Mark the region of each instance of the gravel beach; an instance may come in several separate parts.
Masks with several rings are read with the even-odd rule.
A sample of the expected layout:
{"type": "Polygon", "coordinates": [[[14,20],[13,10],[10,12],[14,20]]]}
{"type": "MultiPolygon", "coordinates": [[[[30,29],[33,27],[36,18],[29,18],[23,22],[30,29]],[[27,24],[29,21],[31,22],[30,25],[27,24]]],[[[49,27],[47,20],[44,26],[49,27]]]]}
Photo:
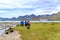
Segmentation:
{"type": "Polygon", "coordinates": [[[15,31],[14,32],[7,34],[3,34],[0,38],[0,40],[22,40],[20,37],[22,36],[18,33],[20,32],[15,31]]]}

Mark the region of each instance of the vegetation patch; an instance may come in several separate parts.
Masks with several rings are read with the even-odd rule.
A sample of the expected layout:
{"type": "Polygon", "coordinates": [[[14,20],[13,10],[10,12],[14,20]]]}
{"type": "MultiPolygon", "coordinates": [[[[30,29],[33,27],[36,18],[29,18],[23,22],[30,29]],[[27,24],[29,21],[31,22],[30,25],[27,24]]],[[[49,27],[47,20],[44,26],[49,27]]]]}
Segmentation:
{"type": "Polygon", "coordinates": [[[31,29],[27,29],[27,27],[23,26],[25,27],[21,27],[21,26],[13,28],[15,30],[19,31],[19,32],[22,36],[21,35],[22,40],[60,40],[60,23],[31,23],[31,29]],[[51,25],[52,24],[54,25],[51,25]]]}

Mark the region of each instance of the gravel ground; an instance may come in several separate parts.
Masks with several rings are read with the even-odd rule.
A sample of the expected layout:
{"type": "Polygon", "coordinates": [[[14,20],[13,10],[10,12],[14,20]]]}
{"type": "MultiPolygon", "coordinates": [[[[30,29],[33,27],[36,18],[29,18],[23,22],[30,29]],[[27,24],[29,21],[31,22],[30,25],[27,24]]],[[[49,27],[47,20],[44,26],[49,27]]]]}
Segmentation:
{"type": "Polygon", "coordinates": [[[16,31],[12,32],[14,33],[4,34],[0,37],[0,40],[22,40],[20,37],[22,36],[16,31]]]}

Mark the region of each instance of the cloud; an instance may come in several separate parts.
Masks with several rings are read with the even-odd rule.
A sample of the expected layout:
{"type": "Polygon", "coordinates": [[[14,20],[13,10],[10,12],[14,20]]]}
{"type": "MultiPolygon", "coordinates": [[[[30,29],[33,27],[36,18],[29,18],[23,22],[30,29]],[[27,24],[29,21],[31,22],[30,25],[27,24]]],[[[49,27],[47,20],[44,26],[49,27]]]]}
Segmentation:
{"type": "Polygon", "coordinates": [[[58,11],[60,11],[60,0],[0,0],[0,17],[10,17],[8,18],[13,17],[17,17],[23,15],[28,15],[32,14],[39,15],[50,14],[54,13],[58,11]]]}

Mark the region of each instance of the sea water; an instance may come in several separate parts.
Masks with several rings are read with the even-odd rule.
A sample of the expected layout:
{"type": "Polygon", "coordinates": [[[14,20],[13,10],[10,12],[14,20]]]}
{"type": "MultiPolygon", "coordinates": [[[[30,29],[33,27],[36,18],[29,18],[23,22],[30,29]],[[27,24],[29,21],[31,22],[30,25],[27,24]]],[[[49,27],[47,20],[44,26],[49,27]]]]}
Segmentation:
{"type": "MultiPolygon", "coordinates": [[[[60,21],[46,21],[40,20],[42,21],[30,21],[33,22],[60,22],[60,21]]],[[[1,22],[22,22],[20,21],[0,21],[1,22]]]]}
{"type": "Polygon", "coordinates": [[[10,28],[8,27],[9,28],[5,27],[1,27],[0,25],[0,36],[1,36],[6,32],[4,31],[10,28]]]}
{"type": "Polygon", "coordinates": [[[2,36],[4,34],[5,30],[6,29],[0,29],[0,36],[2,36]]]}

